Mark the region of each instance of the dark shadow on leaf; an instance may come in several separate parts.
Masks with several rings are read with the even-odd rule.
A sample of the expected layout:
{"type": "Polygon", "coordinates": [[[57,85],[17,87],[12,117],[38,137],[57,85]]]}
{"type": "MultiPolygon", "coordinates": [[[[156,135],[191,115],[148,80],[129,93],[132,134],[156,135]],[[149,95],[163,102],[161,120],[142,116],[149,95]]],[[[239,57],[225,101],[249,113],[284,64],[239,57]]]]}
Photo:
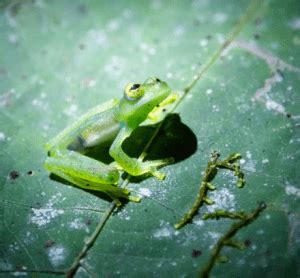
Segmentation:
{"type": "MultiPolygon", "coordinates": [[[[195,135],[189,127],[181,122],[180,116],[177,114],[170,114],[164,121],[162,127],[149,148],[147,155],[146,160],[152,160],[168,158],[174,158],[174,163],[176,163],[186,159],[196,152],[197,148],[197,139],[195,135]]],[[[133,157],[138,157],[142,152],[144,147],[150,139],[154,132],[157,126],[146,126],[140,127],[136,130],[134,132],[131,137],[124,142],[123,147],[127,154],[133,157]]],[[[131,182],[137,183],[146,178],[150,175],[144,175],[137,177],[130,177],[131,182]]]]}
{"type": "MultiPolygon", "coordinates": [[[[184,160],[197,151],[197,140],[195,135],[189,127],[181,122],[180,116],[177,114],[171,114],[166,117],[160,130],[149,148],[146,160],[152,160],[173,157],[175,161],[175,163],[184,160]]],[[[131,157],[138,158],[149,141],[157,127],[157,125],[150,126],[142,126],[136,129],[129,138],[125,140],[122,146],[123,150],[131,157]]],[[[112,142],[106,142],[91,149],[85,154],[88,156],[103,162],[107,164],[113,162],[113,160],[109,155],[109,149],[112,142]]]]}

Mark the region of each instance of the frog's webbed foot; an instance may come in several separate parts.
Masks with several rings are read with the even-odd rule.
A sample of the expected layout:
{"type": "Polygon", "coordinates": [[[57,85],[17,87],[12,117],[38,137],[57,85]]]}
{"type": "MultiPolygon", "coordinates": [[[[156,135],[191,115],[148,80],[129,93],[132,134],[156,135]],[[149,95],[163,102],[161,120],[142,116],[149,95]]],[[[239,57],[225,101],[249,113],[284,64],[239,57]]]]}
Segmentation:
{"type": "Polygon", "coordinates": [[[159,168],[166,165],[171,164],[174,162],[174,158],[167,158],[169,159],[165,159],[150,161],[143,162],[140,160],[132,159],[131,163],[127,165],[126,169],[116,162],[111,163],[110,166],[111,166],[121,171],[124,170],[129,174],[133,176],[138,176],[149,173],[150,174],[155,177],[161,180],[165,179],[165,174],[157,170],[159,168]]]}
{"type": "Polygon", "coordinates": [[[151,161],[141,162],[142,174],[147,173],[152,174],[150,175],[154,176],[159,179],[162,180],[165,178],[165,174],[157,170],[161,167],[170,164],[174,162],[174,159],[172,158],[168,158],[166,159],[157,160],[151,161]]]}
{"type": "Polygon", "coordinates": [[[118,198],[116,196],[127,199],[128,200],[134,202],[140,202],[141,198],[136,196],[132,196],[130,195],[130,191],[124,188],[117,188],[118,191],[122,193],[115,192],[115,190],[111,191],[109,190],[105,191],[105,195],[106,194],[113,200],[116,205],[117,206],[121,206],[122,204],[118,198]]]}

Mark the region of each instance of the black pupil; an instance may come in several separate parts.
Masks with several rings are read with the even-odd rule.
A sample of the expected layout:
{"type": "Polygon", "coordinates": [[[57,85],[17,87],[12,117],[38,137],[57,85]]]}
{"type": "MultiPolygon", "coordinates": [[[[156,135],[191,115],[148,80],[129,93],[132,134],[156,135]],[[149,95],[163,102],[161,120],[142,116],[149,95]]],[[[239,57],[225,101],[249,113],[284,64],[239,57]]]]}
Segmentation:
{"type": "Polygon", "coordinates": [[[140,84],[133,84],[131,88],[129,89],[131,90],[135,90],[139,88],[140,86],[140,84]]]}

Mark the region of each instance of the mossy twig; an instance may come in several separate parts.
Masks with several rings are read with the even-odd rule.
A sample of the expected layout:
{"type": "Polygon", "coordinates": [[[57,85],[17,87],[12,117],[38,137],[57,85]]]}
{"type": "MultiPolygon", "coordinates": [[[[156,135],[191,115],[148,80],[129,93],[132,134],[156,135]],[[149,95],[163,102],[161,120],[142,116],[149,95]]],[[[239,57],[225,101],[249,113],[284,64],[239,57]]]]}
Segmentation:
{"type": "Polygon", "coordinates": [[[217,243],[214,247],[210,258],[208,262],[199,274],[199,277],[204,278],[209,277],[210,272],[213,267],[217,261],[221,261],[225,262],[223,256],[220,256],[220,253],[223,247],[227,246],[233,248],[244,249],[245,247],[244,243],[238,241],[232,240],[232,239],[239,230],[253,222],[267,206],[264,202],[261,202],[256,209],[252,212],[248,214],[244,214],[240,221],[236,222],[232,224],[229,230],[219,239],[217,243]]]}
{"type": "Polygon", "coordinates": [[[243,211],[239,212],[233,212],[222,210],[217,210],[212,213],[208,213],[204,214],[202,218],[205,220],[210,219],[214,219],[219,220],[221,218],[240,219],[243,219],[245,217],[245,213],[243,211]]]}
{"type": "Polygon", "coordinates": [[[220,154],[217,152],[213,152],[210,160],[207,165],[204,175],[202,179],[197,197],[192,207],[177,224],[173,225],[176,229],[180,229],[188,223],[192,221],[193,217],[197,214],[198,210],[205,204],[210,205],[214,204],[214,201],[207,197],[207,192],[210,190],[215,190],[215,186],[212,183],[212,181],[215,177],[217,175],[218,169],[226,169],[234,172],[234,175],[238,177],[237,186],[240,188],[245,185],[244,175],[236,161],[240,159],[241,155],[238,153],[234,153],[228,156],[225,160],[219,161],[220,154]]]}

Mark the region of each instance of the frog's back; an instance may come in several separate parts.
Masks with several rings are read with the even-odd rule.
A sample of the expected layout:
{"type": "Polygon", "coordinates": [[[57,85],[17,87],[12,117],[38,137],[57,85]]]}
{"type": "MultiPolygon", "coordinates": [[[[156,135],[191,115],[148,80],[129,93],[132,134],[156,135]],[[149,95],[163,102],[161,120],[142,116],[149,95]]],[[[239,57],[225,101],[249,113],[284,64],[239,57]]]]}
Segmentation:
{"type": "Polygon", "coordinates": [[[66,128],[61,132],[53,139],[48,142],[45,146],[46,150],[49,151],[57,149],[68,149],[77,151],[82,152],[87,148],[92,147],[102,142],[108,141],[115,137],[119,130],[119,123],[115,119],[114,115],[115,113],[115,109],[117,109],[119,100],[114,99],[105,103],[95,107],[90,110],[82,116],[74,123],[70,126],[66,128]]]}

